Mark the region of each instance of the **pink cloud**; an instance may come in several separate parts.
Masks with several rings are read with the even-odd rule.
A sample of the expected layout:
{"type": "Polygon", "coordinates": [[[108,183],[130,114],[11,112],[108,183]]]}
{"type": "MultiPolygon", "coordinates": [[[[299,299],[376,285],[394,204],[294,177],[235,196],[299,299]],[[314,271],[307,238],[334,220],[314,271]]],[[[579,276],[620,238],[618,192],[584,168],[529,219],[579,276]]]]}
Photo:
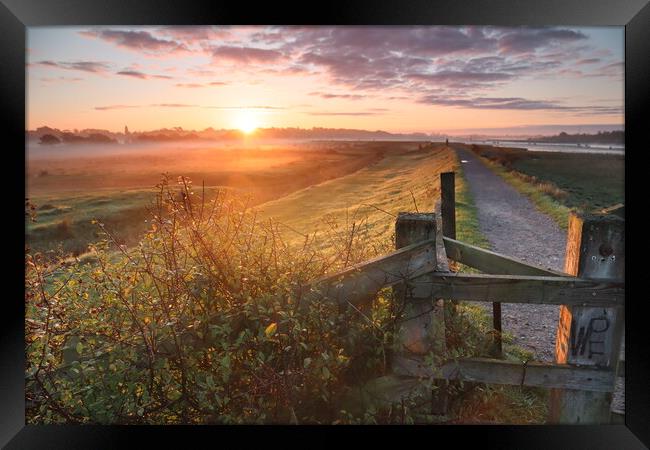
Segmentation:
{"type": "Polygon", "coordinates": [[[123,70],[115,73],[118,75],[141,79],[149,79],[153,78],[158,79],[173,79],[173,77],[165,75],[157,75],[147,74],[139,71],[131,70],[123,70]]]}
{"type": "Polygon", "coordinates": [[[131,31],[103,29],[78,32],[81,36],[96,38],[113,44],[121,48],[153,54],[165,54],[189,51],[186,45],[172,40],[161,39],[153,36],[150,32],[144,31],[131,31]]]}
{"type": "Polygon", "coordinates": [[[220,46],[210,48],[211,54],[215,60],[226,60],[241,63],[264,63],[275,62],[283,58],[283,54],[279,51],[252,47],[220,46]]]}

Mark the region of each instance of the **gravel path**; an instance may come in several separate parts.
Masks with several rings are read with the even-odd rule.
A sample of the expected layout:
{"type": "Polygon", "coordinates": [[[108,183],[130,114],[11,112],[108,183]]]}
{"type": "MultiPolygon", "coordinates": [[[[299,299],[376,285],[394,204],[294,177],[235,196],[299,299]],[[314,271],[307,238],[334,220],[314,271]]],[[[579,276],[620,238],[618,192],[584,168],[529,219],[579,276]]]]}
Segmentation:
{"type": "MultiPolygon", "coordinates": [[[[561,229],[550,217],[537,210],[533,203],[485,166],[474,153],[463,148],[454,147],[462,164],[464,175],[478,211],[479,229],[490,243],[492,250],[531,263],[556,270],[563,270],[566,245],[566,231],[561,229]]],[[[559,305],[535,305],[502,303],[502,327],[505,332],[513,333],[516,344],[533,352],[535,360],[554,362],[556,330],[559,314],[559,305]]],[[[624,409],[624,387],[622,378],[618,378],[612,409],[622,413],[624,409]]],[[[491,305],[481,304],[491,311],[491,305]]]]}
{"type": "MultiPolygon", "coordinates": [[[[530,201],[489,169],[469,150],[456,148],[460,161],[468,161],[462,164],[464,175],[478,211],[479,228],[481,232],[490,242],[492,250],[530,263],[557,270],[563,270],[566,244],[566,233],[548,216],[538,211],[530,201]]],[[[515,343],[533,352],[536,360],[554,362],[554,348],[556,327],[559,316],[559,305],[535,305],[502,303],[502,329],[514,335],[515,343]]]]}

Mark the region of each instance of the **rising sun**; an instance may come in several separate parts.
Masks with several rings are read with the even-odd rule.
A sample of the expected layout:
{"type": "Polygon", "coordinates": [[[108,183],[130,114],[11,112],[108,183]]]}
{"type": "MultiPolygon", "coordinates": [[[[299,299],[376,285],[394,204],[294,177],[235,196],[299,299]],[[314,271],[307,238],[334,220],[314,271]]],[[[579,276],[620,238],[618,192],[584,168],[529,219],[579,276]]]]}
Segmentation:
{"type": "Polygon", "coordinates": [[[236,128],[247,134],[251,133],[257,129],[259,125],[258,120],[254,111],[246,110],[240,110],[235,118],[234,124],[236,128]]]}

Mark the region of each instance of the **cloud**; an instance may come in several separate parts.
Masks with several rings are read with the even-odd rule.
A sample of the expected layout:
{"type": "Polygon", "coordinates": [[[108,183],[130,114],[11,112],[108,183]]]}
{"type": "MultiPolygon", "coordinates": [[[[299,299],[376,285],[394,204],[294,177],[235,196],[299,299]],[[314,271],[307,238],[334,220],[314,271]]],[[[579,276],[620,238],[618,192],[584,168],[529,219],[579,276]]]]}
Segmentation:
{"type": "Polygon", "coordinates": [[[287,108],[283,107],[271,106],[261,105],[254,106],[204,106],[204,108],[212,109],[227,110],[251,110],[266,111],[283,110],[287,108]]]}
{"type": "Polygon", "coordinates": [[[598,63],[602,60],[599,58],[584,58],[586,59],[582,59],[576,62],[576,64],[581,65],[598,63]]]}
{"type": "Polygon", "coordinates": [[[559,107],[552,102],[529,100],[519,97],[497,98],[473,98],[469,99],[455,98],[440,98],[436,96],[428,96],[419,100],[420,103],[426,103],[447,106],[457,106],[470,107],[476,109],[506,109],[527,110],[550,109],[556,109],[559,107]]]}
{"type": "Polygon", "coordinates": [[[532,100],[519,97],[485,97],[463,98],[449,98],[434,96],[421,97],[417,102],[428,104],[476,109],[507,110],[544,110],[574,112],[591,115],[605,115],[622,113],[622,107],[614,107],[594,105],[592,106],[571,106],[562,104],[554,101],[536,100],[532,100]]]}
{"type": "Polygon", "coordinates": [[[152,79],[150,78],[159,79],[173,79],[173,77],[166,75],[153,75],[144,73],[139,71],[131,70],[123,70],[115,73],[118,75],[141,79],[152,79]]]}
{"type": "Polygon", "coordinates": [[[94,107],[95,110],[104,111],[109,110],[147,107],[164,108],[206,108],[211,109],[234,110],[250,110],[267,111],[282,110],[287,108],[281,107],[260,105],[256,106],[217,106],[193,104],[173,103],[155,103],[157,104],[139,105],[127,105],[121,104],[97,106],[94,107]]]}
{"type": "Polygon", "coordinates": [[[112,110],[119,109],[123,109],[138,108],[142,106],[140,105],[125,105],[117,104],[119,105],[114,105],[98,106],[94,107],[95,110],[102,111],[112,110]]]}
{"type": "Polygon", "coordinates": [[[35,62],[33,65],[57,68],[67,70],[71,70],[95,73],[104,73],[110,69],[110,64],[106,62],[94,61],[76,61],[66,62],[46,60],[35,62]]]}
{"type": "Polygon", "coordinates": [[[452,71],[440,71],[440,72],[421,74],[408,74],[407,78],[418,81],[422,81],[439,86],[453,87],[455,88],[459,87],[478,86],[486,84],[491,84],[498,82],[508,81],[514,78],[514,75],[510,73],[490,72],[474,72],[452,71]]]}
{"type": "Polygon", "coordinates": [[[314,116],[368,116],[379,115],[381,112],[373,111],[364,111],[360,112],[307,112],[306,114],[314,116]]]}
{"type": "Polygon", "coordinates": [[[96,38],[113,44],[119,47],[148,54],[166,54],[189,51],[188,47],[181,43],[171,40],[162,39],[155,37],[148,31],[142,31],[99,29],[79,32],[81,36],[96,38]]]}
{"type": "Polygon", "coordinates": [[[232,36],[232,32],[228,27],[220,26],[190,26],[181,25],[177,26],[167,26],[157,29],[156,32],[164,36],[169,37],[176,41],[181,42],[188,46],[199,44],[205,41],[218,40],[223,40],[232,36]]]}
{"type": "MultiPolygon", "coordinates": [[[[528,81],[596,77],[608,77],[617,82],[623,75],[623,63],[614,63],[614,54],[606,49],[595,48],[596,42],[579,29],[561,27],[426,26],[337,26],[333,27],[305,26],[236,27],[226,26],[160,26],[143,29],[95,29],[81,32],[82,35],[103,40],[119,47],[147,54],[161,55],[189,52],[203,58],[203,62],[177,66],[176,77],[152,73],[169,73],[164,66],[125,67],[119,72],[100,62],[85,61],[69,62],[41,61],[39,65],[101,73],[109,70],[121,76],[142,80],[153,79],[174,79],[178,88],[197,88],[230,84],[250,83],[254,77],[304,75],[323,83],[308,95],[324,99],[361,100],[368,97],[379,97],[389,100],[410,100],[425,104],[476,109],[531,111],[544,110],[570,113],[605,114],[609,107],[576,106],[550,99],[528,99],[527,93],[514,90],[520,86],[529,85],[528,81]],[[508,94],[498,94],[505,83],[513,87],[508,94]],[[218,81],[225,71],[230,82],[218,81]]],[[[363,109],[356,112],[339,111],[315,113],[315,115],[368,115],[383,112],[377,109],[363,109]]],[[[253,107],[199,106],[203,108],[238,109],[253,107]]],[[[260,107],[260,112],[278,109],[260,107]]]]}
{"type": "Polygon", "coordinates": [[[125,70],[117,72],[117,75],[119,75],[137,78],[143,79],[147,79],[148,77],[147,75],[143,73],[138,71],[128,70],[125,70]]]}
{"type": "Polygon", "coordinates": [[[175,85],[176,87],[193,88],[200,88],[204,87],[204,85],[196,83],[176,83],[175,85]]]}
{"type": "Polygon", "coordinates": [[[206,84],[196,83],[176,83],[175,85],[176,87],[187,88],[201,88],[209,86],[223,86],[229,84],[225,82],[215,81],[214,81],[206,84]]]}
{"type": "Polygon", "coordinates": [[[76,77],[70,77],[60,76],[58,77],[46,77],[40,78],[40,81],[47,83],[66,82],[76,82],[85,80],[84,78],[76,77]]]}
{"type": "Polygon", "coordinates": [[[359,100],[367,97],[366,95],[354,94],[335,94],[315,92],[312,92],[308,95],[314,96],[318,96],[325,99],[341,98],[346,99],[355,100],[359,100]]]}
{"type": "Polygon", "coordinates": [[[255,63],[264,63],[279,61],[284,56],[281,52],[274,50],[251,47],[235,46],[216,46],[210,48],[210,52],[213,58],[218,61],[223,60],[246,64],[255,63]]]}
{"type": "Polygon", "coordinates": [[[625,68],[624,62],[620,61],[618,62],[610,63],[598,69],[594,70],[593,74],[596,75],[614,77],[623,77],[625,68]]]}
{"type": "Polygon", "coordinates": [[[499,51],[503,53],[527,53],[558,44],[565,44],[588,38],[585,34],[579,31],[565,29],[545,28],[540,29],[523,27],[515,30],[505,32],[498,40],[499,51]]]}
{"type": "Polygon", "coordinates": [[[150,104],[149,106],[153,107],[174,108],[181,108],[196,107],[200,107],[200,105],[188,104],[168,103],[162,103],[160,104],[150,104]]]}

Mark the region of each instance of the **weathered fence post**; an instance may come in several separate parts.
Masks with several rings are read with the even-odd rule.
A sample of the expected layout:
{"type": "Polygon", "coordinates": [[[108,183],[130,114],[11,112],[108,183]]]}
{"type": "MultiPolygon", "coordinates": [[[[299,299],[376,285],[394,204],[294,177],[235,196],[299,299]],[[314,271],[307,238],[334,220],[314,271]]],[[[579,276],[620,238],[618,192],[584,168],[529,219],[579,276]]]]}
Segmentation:
{"type": "MultiPolygon", "coordinates": [[[[605,308],[601,307],[568,306],[562,305],[556,339],[556,363],[605,367],[615,371],[618,360],[624,321],[624,310],[622,306],[605,308]]],[[[580,216],[570,213],[565,262],[565,272],[583,278],[610,280],[623,280],[625,264],[624,239],[624,220],[617,216],[580,216]]],[[[549,422],[565,424],[598,424],[609,423],[612,393],[593,392],[565,389],[552,389],[549,422]]]]}
{"type": "MultiPolygon", "coordinates": [[[[456,239],[455,199],[455,172],[445,172],[440,174],[441,208],[440,206],[443,228],[443,235],[452,239],[456,239]]],[[[493,302],[493,328],[495,332],[494,346],[495,350],[495,356],[502,357],[502,322],[501,303],[497,302],[493,302]]]]}
{"type": "MultiPolygon", "coordinates": [[[[435,355],[443,356],[446,348],[443,301],[431,297],[430,287],[422,283],[417,286],[410,286],[406,283],[401,283],[394,287],[395,299],[399,302],[404,300],[404,307],[396,335],[396,353],[393,359],[393,372],[398,375],[414,375],[400,363],[401,358],[418,357],[423,357],[431,352],[435,355]]],[[[396,249],[428,239],[436,239],[436,213],[407,213],[399,212],[395,229],[396,241],[396,249]]],[[[437,380],[432,400],[432,412],[440,414],[446,412],[446,384],[444,380],[437,380]]]]}
{"type": "Polygon", "coordinates": [[[455,172],[445,172],[440,174],[441,200],[441,211],[443,230],[443,235],[456,240],[455,200],[455,172]]]}

